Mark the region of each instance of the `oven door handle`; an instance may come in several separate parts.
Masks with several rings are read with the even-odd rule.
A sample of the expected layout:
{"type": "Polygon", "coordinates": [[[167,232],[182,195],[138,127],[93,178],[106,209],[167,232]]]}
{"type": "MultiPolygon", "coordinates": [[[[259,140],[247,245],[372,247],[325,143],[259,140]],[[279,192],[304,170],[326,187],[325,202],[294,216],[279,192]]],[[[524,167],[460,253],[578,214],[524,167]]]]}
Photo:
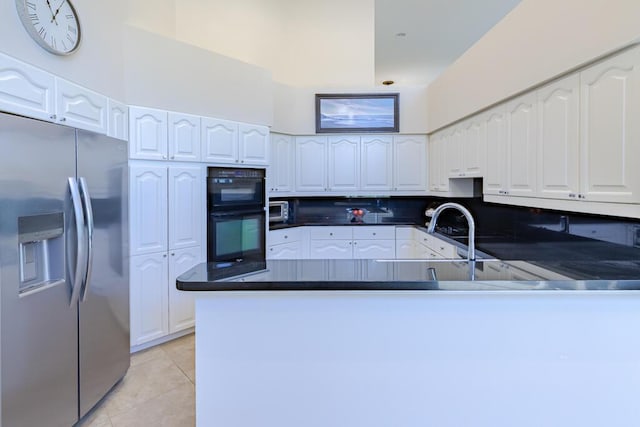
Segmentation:
{"type": "Polygon", "coordinates": [[[249,210],[235,211],[215,212],[211,212],[210,215],[214,217],[231,217],[245,215],[265,215],[265,211],[263,207],[259,210],[254,210],[256,209],[249,210]]]}

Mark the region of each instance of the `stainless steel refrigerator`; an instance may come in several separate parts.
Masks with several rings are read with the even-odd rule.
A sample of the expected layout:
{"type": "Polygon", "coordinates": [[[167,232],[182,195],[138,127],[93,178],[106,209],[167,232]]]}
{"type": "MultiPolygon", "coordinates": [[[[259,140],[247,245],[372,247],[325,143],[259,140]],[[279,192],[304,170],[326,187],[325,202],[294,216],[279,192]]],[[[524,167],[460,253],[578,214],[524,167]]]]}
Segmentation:
{"type": "Polygon", "coordinates": [[[127,142],[84,131],[11,115],[0,113],[0,338],[1,425],[5,427],[72,426],[92,408],[126,373],[129,363],[128,201],[127,142]]]}

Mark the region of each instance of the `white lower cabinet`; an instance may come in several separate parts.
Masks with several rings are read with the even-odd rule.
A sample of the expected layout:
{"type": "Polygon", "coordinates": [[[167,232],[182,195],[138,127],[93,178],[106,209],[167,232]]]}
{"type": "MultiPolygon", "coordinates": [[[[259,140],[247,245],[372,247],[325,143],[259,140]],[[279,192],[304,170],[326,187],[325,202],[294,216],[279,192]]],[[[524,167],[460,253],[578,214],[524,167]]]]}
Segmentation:
{"type": "Polygon", "coordinates": [[[284,229],[269,231],[267,237],[267,248],[266,259],[303,259],[303,246],[302,239],[305,230],[304,226],[284,229]]]}
{"type": "Polygon", "coordinates": [[[176,278],[181,274],[202,261],[201,247],[186,248],[172,251],[131,257],[130,266],[130,302],[131,324],[131,346],[136,346],[149,342],[194,326],[195,321],[194,300],[193,293],[176,290],[176,278]]]}
{"type": "Polygon", "coordinates": [[[131,324],[130,337],[132,346],[139,345],[162,337],[168,334],[168,295],[167,291],[168,271],[168,261],[167,252],[144,255],[130,257],[130,302],[131,324]]]}
{"type": "Polygon", "coordinates": [[[169,314],[168,318],[169,324],[169,333],[174,333],[195,326],[195,320],[194,295],[192,292],[181,291],[176,288],[176,281],[177,277],[191,268],[203,261],[201,258],[201,247],[194,247],[184,249],[174,250],[169,252],[168,281],[168,306],[169,314]]]}

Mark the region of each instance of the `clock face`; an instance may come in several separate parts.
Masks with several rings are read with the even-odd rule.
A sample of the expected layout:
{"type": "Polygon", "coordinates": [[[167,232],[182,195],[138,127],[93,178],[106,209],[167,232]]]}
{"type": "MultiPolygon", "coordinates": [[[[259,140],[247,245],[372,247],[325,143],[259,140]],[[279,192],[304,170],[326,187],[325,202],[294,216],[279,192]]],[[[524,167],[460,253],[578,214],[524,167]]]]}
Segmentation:
{"type": "Polygon", "coordinates": [[[78,48],[80,40],[80,26],[76,12],[69,0],[16,0],[17,10],[23,24],[30,35],[37,43],[49,52],[60,55],[68,55],[78,48]]]}

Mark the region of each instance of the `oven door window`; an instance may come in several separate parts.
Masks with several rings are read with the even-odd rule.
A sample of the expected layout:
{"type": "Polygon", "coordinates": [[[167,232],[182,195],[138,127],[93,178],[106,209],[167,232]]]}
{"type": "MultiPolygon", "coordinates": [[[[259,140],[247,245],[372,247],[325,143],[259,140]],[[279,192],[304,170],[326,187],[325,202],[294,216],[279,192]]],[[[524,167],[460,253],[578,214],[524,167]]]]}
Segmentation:
{"type": "Polygon", "coordinates": [[[256,214],[245,214],[236,216],[232,215],[219,215],[213,214],[210,217],[209,232],[209,261],[263,260],[265,255],[264,245],[265,225],[264,213],[258,213],[256,214]]]}

